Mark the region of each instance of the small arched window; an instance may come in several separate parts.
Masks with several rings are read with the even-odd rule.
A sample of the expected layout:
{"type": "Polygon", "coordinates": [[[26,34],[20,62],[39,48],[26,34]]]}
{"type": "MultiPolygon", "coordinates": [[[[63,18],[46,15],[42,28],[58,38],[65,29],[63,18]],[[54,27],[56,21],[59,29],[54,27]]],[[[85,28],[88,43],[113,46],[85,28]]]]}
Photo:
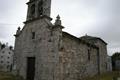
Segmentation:
{"type": "Polygon", "coordinates": [[[32,39],[35,39],[35,32],[32,32],[32,39]]]}

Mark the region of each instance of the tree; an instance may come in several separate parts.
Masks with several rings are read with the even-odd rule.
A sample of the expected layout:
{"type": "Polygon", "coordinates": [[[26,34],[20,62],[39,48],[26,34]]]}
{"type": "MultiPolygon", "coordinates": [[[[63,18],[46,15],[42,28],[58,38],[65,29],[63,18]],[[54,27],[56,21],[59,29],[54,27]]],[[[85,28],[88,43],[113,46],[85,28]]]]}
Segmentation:
{"type": "Polygon", "coordinates": [[[120,53],[118,52],[117,52],[113,54],[112,57],[112,62],[113,70],[115,70],[115,64],[116,60],[120,60],[120,53]]]}

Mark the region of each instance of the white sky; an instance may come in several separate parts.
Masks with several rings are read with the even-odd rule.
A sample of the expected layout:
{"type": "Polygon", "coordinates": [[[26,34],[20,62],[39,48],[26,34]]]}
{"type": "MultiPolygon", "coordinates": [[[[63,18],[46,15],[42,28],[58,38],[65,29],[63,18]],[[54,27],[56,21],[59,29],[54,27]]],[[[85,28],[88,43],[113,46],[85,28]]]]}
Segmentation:
{"type": "MultiPolygon", "coordinates": [[[[64,31],[68,32],[78,37],[82,36],[86,34],[93,36],[101,37],[104,40],[108,43],[108,52],[110,55],[115,52],[120,52],[120,36],[119,38],[120,30],[120,7],[120,0],[52,0],[52,5],[51,16],[53,19],[52,23],[53,22],[55,21],[55,17],[59,14],[60,14],[63,25],[65,27],[64,31]]],[[[1,0],[0,7],[0,41],[4,42],[8,42],[10,45],[14,45],[14,35],[16,31],[18,26],[23,26],[23,22],[26,20],[27,6],[25,3],[29,1],[27,0],[1,0]]]]}

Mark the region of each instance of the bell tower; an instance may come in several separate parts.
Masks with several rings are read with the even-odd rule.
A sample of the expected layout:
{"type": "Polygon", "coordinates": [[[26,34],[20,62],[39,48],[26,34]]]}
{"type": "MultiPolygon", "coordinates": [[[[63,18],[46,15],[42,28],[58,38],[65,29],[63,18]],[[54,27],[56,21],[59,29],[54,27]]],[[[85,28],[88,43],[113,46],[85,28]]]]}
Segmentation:
{"type": "Polygon", "coordinates": [[[31,0],[27,3],[28,7],[27,17],[27,21],[31,20],[42,17],[43,16],[49,17],[50,19],[51,7],[51,0],[31,0]]]}

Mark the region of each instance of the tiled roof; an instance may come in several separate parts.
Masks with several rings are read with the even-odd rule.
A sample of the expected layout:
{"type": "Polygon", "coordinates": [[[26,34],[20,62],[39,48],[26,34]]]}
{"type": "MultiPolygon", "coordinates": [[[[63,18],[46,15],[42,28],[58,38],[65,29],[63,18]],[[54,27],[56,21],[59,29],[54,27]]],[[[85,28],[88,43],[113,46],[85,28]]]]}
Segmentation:
{"type": "Polygon", "coordinates": [[[81,39],[91,43],[94,43],[98,40],[102,41],[103,43],[107,45],[107,43],[102,39],[98,37],[96,37],[85,35],[87,36],[83,36],[79,38],[81,39]]]}
{"type": "Polygon", "coordinates": [[[86,41],[76,37],[77,36],[74,36],[66,32],[62,32],[63,36],[66,36],[70,38],[80,42],[87,45],[91,46],[95,48],[99,48],[97,46],[86,41]]]}

